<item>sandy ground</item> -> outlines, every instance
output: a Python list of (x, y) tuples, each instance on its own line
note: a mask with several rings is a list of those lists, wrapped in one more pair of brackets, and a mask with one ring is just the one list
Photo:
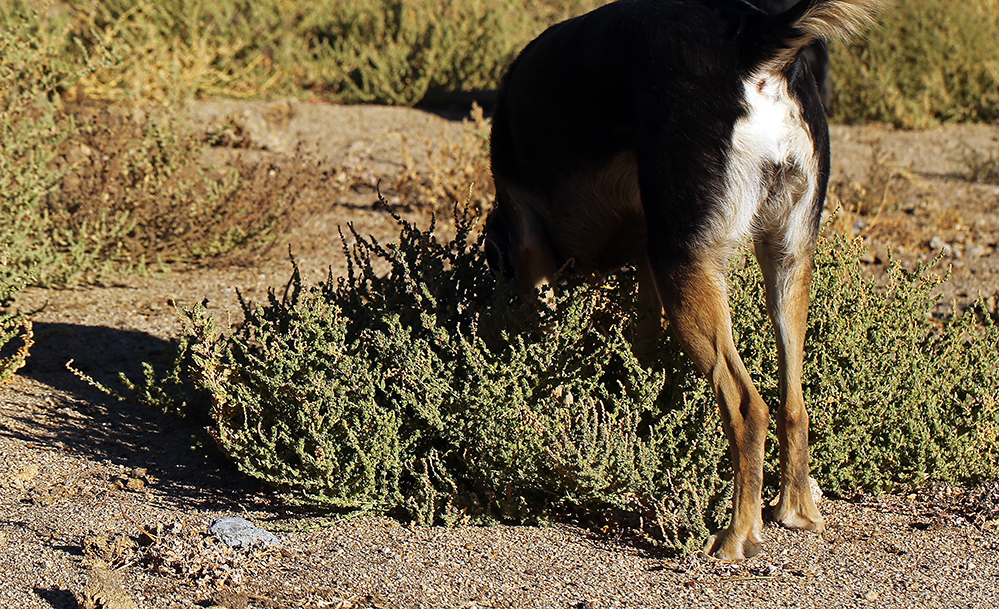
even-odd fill
[[(177, 308), (208, 298), (214, 310), (238, 316), (235, 289), (254, 300), (288, 279), (287, 245), (292, 246), (308, 279), (322, 280), (330, 267), (341, 273), (343, 261), (336, 226), (352, 221), (359, 232), (388, 239), (396, 230), (385, 212), (374, 208), (371, 189), (361, 188), (330, 196), (329, 206), (315, 211), (265, 255), (214, 268), (180, 269), (150, 277), (127, 277), (109, 286), (22, 292), (14, 306), (33, 313), (36, 343), (29, 363), (0, 393), (0, 607), (76, 607), (78, 596), (102, 607), (574, 607), (856, 607), (995, 607), (999, 570), (996, 514), (965, 509), (970, 491), (825, 501), (821, 507), (830, 528), (822, 537), (768, 527), (764, 554), (739, 566), (701, 558), (669, 556), (632, 540), (572, 527), (415, 528), (377, 517), (326, 523), (296, 512), (230, 467), (190, 449), (198, 430), (149, 409), (110, 400), (65, 370), (67, 361), (104, 383), (114, 383), (119, 370), (135, 376), (139, 362), (158, 358), (181, 329)], [(880, 214), (843, 212), (837, 225), (866, 239), (871, 246), (868, 266), (874, 275), (882, 270), (889, 248), (909, 266), (945, 250), (943, 264), (954, 269), (944, 297), (965, 306), (980, 294), (994, 315), (999, 286), (999, 186), (968, 182), (964, 150), (999, 151), (999, 127), (959, 126), (905, 133), (881, 126), (833, 126), (834, 184), (871, 184), (871, 172), (888, 171), (888, 203)], [(401, 172), (400, 141), (423, 163), (428, 143), (462, 135), (462, 123), (418, 110), (300, 103), (203, 102), (193, 108), (191, 128), (207, 132), (234, 118), (244, 126), (244, 149), (205, 149), (212, 162), (273, 159), (276, 167), (310, 169), (318, 159), (335, 164), (351, 159), (377, 175)], [(221, 515), (240, 515), (277, 530), (281, 545), (269, 550), (228, 550), (204, 535), (208, 525)]]

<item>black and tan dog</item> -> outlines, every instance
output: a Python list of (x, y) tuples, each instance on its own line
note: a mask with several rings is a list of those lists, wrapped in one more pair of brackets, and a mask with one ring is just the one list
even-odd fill
[(734, 346), (724, 272), (734, 249), (751, 238), (766, 281), (766, 298), (779, 349), (781, 400), (777, 415), (781, 484), (775, 519), (788, 527), (821, 531), (824, 523), (809, 491), (808, 420), (800, 385), (813, 253), (828, 179), (829, 151), (827, 124), (816, 87), (800, 51), (815, 40), (853, 35), (867, 28), (885, 0), (804, 0), (783, 14), (767, 15), (742, 0), (621, 0), (550, 28), (525, 48), (508, 71), (498, 96), (490, 141), (498, 204), (487, 223), (488, 242), (504, 256), (525, 295), (547, 280), (570, 258), (580, 272), (605, 271), (631, 263), (639, 265), (639, 299), (652, 310), (664, 311), (686, 350), (713, 386), (729, 440), (735, 473), (731, 525), (709, 539), (705, 550), (720, 558), (739, 559), (757, 554), (762, 540), (761, 485), (769, 413)]

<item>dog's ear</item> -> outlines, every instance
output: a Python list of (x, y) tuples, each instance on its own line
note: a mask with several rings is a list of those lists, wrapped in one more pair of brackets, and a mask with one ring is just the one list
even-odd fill
[(510, 250), (511, 246), (509, 230), (506, 220), (498, 208), (494, 207), (487, 217), (485, 225), (485, 252), (490, 269), (495, 273), (508, 279), (512, 279), (514, 275), (514, 268), (512, 262)]

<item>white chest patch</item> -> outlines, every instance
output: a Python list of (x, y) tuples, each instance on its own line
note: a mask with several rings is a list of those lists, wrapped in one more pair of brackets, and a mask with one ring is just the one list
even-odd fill
[(790, 96), (786, 80), (781, 75), (755, 75), (744, 82), (745, 100), (749, 112), (734, 125), (719, 212), (720, 218), (714, 236), (722, 243), (737, 245), (748, 238), (773, 240), (779, 238), (791, 250), (797, 249), (798, 236), (808, 231), (818, 176), (818, 164), (809, 130), (803, 119), (800, 107)]

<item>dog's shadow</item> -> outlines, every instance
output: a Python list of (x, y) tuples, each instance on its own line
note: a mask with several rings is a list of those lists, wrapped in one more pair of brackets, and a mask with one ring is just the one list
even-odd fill
[(208, 437), (201, 425), (166, 414), (150, 406), (122, 401), (95, 388), (67, 368), (67, 363), (100, 384), (117, 391), (125, 390), (120, 373), (137, 382), (143, 378), (142, 362), (163, 363), (171, 359), (175, 347), (171, 343), (145, 332), (75, 324), (35, 322), (34, 327), (35, 342), (24, 368), (18, 373), (53, 389), (51, 394), (31, 384), (14, 385), (7, 390), (25, 394), (11, 401), (23, 401), (35, 406), (12, 410), (14, 424), (0, 428), (0, 433), (33, 444), (50, 444), (98, 463), (109, 463), (131, 469), (146, 468), (163, 494), (165, 502), (178, 509), (238, 509), (248, 496), (262, 489), (210, 450), (195, 450), (194, 445), (204, 445)]

